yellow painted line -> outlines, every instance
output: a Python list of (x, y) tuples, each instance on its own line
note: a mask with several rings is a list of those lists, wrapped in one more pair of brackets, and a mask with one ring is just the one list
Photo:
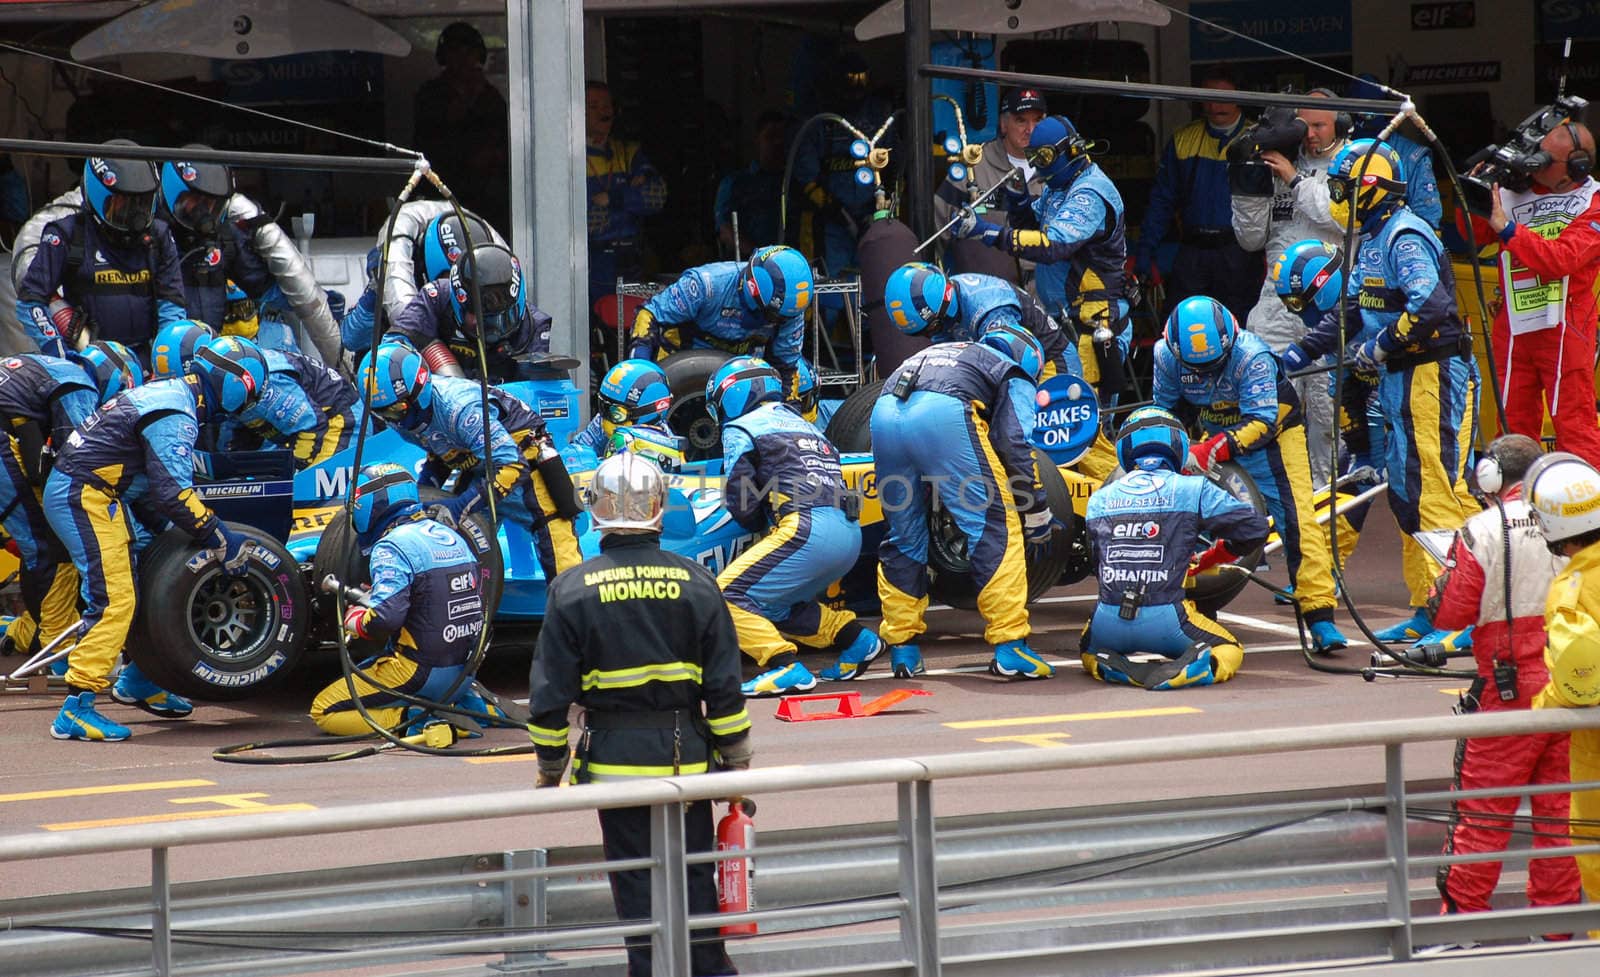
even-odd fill
[(1079, 713), (1010, 718), (994, 720), (976, 720), (948, 722), (941, 724), (952, 729), (976, 729), (999, 728), (1028, 725), (1135, 718), (1149, 718), (1167, 716), (1198, 714), (1204, 711), (1196, 707), (1182, 706), (1110, 711), (1089, 713)]
[(1435, 689), (1436, 692), (1447, 695), (1460, 695), (1465, 694), (1469, 689), (1465, 687), (1459, 688), (1447, 688)]
[(534, 762), (538, 757), (534, 754), (515, 754), (517, 755), (501, 756), (471, 757), (464, 758), (465, 762), (472, 764), (492, 764), (501, 763)]
[(1049, 733), (1015, 734), (994, 737), (978, 738), (978, 742), (985, 743), (1017, 743), (1042, 748), (1054, 747), (1064, 745), (1063, 741), (1070, 738), (1070, 734), (1063, 732), (1047, 732)]
[(20, 801), (42, 800), (124, 793), (215, 786), (215, 782), (202, 779), (179, 780), (35, 791), (0, 795), (0, 803)]
[(115, 818), (45, 824), (39, 827), (51, 831), (63, 831), (204, 819), (249, 814), (316, 810), (316, 806), (306, 803), (274, 804), (260, 804), (253, 799), (269, 796), (263, 793), (245, 793), (169, 799), (172, 804), (191, 804), (214, 803), (222, 806), (213, 810), (198, 810)]

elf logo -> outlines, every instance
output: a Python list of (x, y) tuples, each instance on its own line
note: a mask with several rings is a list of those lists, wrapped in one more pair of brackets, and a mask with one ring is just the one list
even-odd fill
[(1154, 521), (1141, 521), (1139, 522), (1120, 523), (1113, 527), (1112, 537), (1118, 539), (1154, 539), (1160, 535), (1160, 524)]

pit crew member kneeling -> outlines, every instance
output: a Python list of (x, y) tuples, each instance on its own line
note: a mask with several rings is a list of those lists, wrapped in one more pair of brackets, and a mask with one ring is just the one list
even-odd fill
[(1319, 653), (1345, 648), (1347, 641), (1332, 623), (1335, 604), (1331, 550), (1316, 523), (1303, 414), (1293, 384), (1265, 342), (1252, 333), (1240, 331), (1231, 312), (1211, 297), (1195, 296), (1180, 301), (1167, 320), (1163, 343), (1156, 345), (1152, 400), (1163, 409), (1197, 413), (1205, 439), (1190, 449), (1191, 467), (1204, 471), (1216, 462), (1236, 460), (1251, 476), (1264, 497), (1282, 541), (1291, 583)]
[[(360, 667), (354, 676), (354, 687), (371, 722), (392, 730), (408, 720), (424, 724), (423, 707), (383, 690), (390, 689), (433, 703), (447, 696), (462, 709), (482, 713), (486, 705), (462, 674), (480, 639), (485, 620), (479, 567), (474, 552), (456, 531), (426, 517), (413, 476), (399, 464), (383, 463), (363, 467), (354, 487), (351, 517), (361, 551), (370, 554), (371, 591), (365, 605), (347, 608), (343, 627), (352, 638), (388, 638), (385, 653)], [(343, 677), (324, 688), (314, 699), (309, 715), (322, 731), (336, 735), (362, 735), (373, 731), (351, 694), (350, 683)]]
[[(1100, 597), (1081, 642), (1082, 663), (1090, 676), (1106, 682), (1162, 690), (1227, 682), (1242, 665), (1243, 647), (1232, 633), (1203, 614), (1183, 594), (1188, 577), (1229, 561), (1265, 542), (1269, 529), (1265, 517), (1204, 477), (1179, 473), (1189, 453), (1189, 439), (1178, 420), (1160, 407), (1135, 410), (1119, 433), (1116, 454), (1128, 473), (1090, 497), (1084, 518), (1096, 560)], [(1136, 663), (1130, 655), (1159, 654), (1166, 660)], [(1216, 540), (1197, 555), (1203, 533)]]
[(624, 450), (649, 458), (667, 473), (681, 469), (684, 459), (682, 440), (665, 425), (665, 417), (672, 399), (669, 381), (664, 370), (653, 362), (640, 359), (627, 359), (613, 366), (602, 379), (598, 393), (599, 409), (592, 419), (572, 440), (572, 446), (592, 451), (598, 461)]
[[(50, 730), (56, 739), (115, 741), (128, 739), (131, 730), (102, 716), (95, 708), (96, 695), (105, 691), (134, 619), (137, 589), (133, 564), (134, 532), (129, 502), (135, 497), (203, 545), (219, 550), (227, 574), (247, 573), (246, 537), (220, 520), (202, 501), (193, 487), (193, 451), (202, 423), (241, 411), (253, 403), (266, 383), (266, 362), (259, 349), (246, 340), (228, 336), (200, 349), (191, 375), (153, 383), (120, 394), (94, 413), (68, 439), (47, 481), (44, 496), (45, 515), (78, 570), (83, 606), (81, 636), (69, 654), (66, 681), (70, 691)], [(191, 714), (193, 705), (153, 684), (131, 663), (119, 678), (113, 697), (161, 717), (176, 718)]]
[(854, 679), (884, 648), (876, 635), (858, 624), (852, 611), (831, 609), (816, 598), (846, 574), (860, 556), (860, 528), (842, 508), (852, 498), (845, 489), (837, 450), (818, 429), (783, 402), (782, 382), (776, 369), (757, 357), (737, 357), (722, 366), (707, 383), (706, 402), (711, 416), (722, 423), (723, 469), (727, 474), (724, 503), (731, 516), (749, 531), (764, 532), (769, 524), (774, 528), (727, 566), (717, 578), (733, 618), (742, 650), (756, 660), (763, 671), (741, 687), (746, 696), (777, 695), (811, 689), (817, 681), (797, 656), (796, 642), (836, 653), (839, 660), (821, 674), (832, 681)]

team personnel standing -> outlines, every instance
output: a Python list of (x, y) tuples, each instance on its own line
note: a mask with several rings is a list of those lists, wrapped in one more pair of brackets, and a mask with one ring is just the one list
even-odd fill
[(766, 360), (783, 374), (786, 397), (794, 398), (797, 364), (803, 349), (805, 314), (812, 301), (813, 279), (810, 263), (797, 250), (784, 246), (757, 247), (747, 262), (718, 262), (688, 269), (675, 283), (646, 301), (633, 322), (628, 357), (658, 361), (679, 350), (690, 348), (714, 348), (738, 355), (757, 355)]
[[(517, 358), (549, 351), (551, 316), (528, 304), (520, 263), (508, 249), (496, 244), (479, 245), (450, 265), (448, 281), (434, 280), (422, 285), (407, 306), (391, 320), (388, 332), (403, 337), (421, 351), (438, 339), (468, 371), (481, 373), (490, 383), (519, 378)], [(480, 366), (477, 341), (480, 337), (488, 357), (487, 369)], [(481, 323), (472, 303), (474, 290), (481, 304)]]
[[(1089, 676), (1106, 682), (1166, 690), (1228, 681), (1243, 663), (1243, 646), (1231, 632), (1199, 611), (1183, 592), (1189, 578), (1261, 545), (1269, 533), (1265, 517), (1204, 477), (1180, 474), (1189, 453), (1189, 441), (1179, 420), (1160, 407), (1145, 407), (1132, 412), (1117, 438), (1118, 459), (1128, 473), (1090, 497), (1084, 520), (1097, 563), (1099, 599), (1081, 640), (1081, 660)], [(1133, 662), (1129, 655), (1158, 653), (1168, 660), (1159, 662)], [(1216, 541), (1199, 553), (1202, 532)]]
[(875, 404), (870, 423), (879, 491), (889, 527), (879, 548), (878, 588), (882, 606), (881, 639), (890, 645), (894, 674), (905, 678), (924, 671), (916, 638), (924, 632), (928, 597), (929, 495), (934, 492), (966, 538), (979, 610), (985, 620), (985, 640), (995, 647), (990, 669), (995, 675), (1049, 678), (1054, 669), (1030, 649), (1024, 545), (1050, 539), (1052, 518), (1038, 481), (1030, 440), (1034, 426), (1036, 385), (1044, 356), (1037, 340), (1027, 331), (1004, 324), (975, 343), (943, 343), (909, 357), (889, 379)]
[(169, 224), (179, 256), (188, 314), (218, 331), (223, 325), (230, 281), (251, 297), (258, 299), (276, 283), (266, 264), (254, 250), (249, 235), (229, 220), (229, 200), (234, 192), (234, 178), (228, 166), (219, 163), (179, 161), (162, 162), (159, 169), (162, 217)]
[(1600, 430), (1597, 426), (1593, 368), (1596, 350), (1596, 280), (1600, 273), (1600, 187), (1590, 174), (1594, 165), (1594, 137), (1582, 123), (1566, 123), (1544, 137), (1541, 148), (1552, 160), (1532, 175), (1533, 185), (1521, 193), (1495, 187), (1489, 225), (1500, 241), (1500, 273), (1506, 297), (1497, 314), (1492, 338), (1507, 429), (1536, 438), (1542, 436), (1545, 409), (1550, 413), (1558, 447), (1600, 466)]
[[(1385, 449), (1389, 504), (1402, 534), (1402, 555), (1412, 617), (1377, 634), (1382, 641), (1414, 640), (1432, 633), (1424, 607), (1435, 572), (1434, 564), (1411, 535), (1419, 530), (1457, 530), (1478, 507), (1467, 489), (1465, 473), (1477, 426), (1478, 377), (1469, 334), (1457, 313), (1454, 280), (1447, 254), (1434, 231), (1404, 205), (1406, 175), (1398, 155), (1384, 144), (1358, 139), (1339, 152), (1329, 166), (1331, 208), (1335, 221), (1348, 222), (1351, 210), (1361, 238), (1354, 273), (1346, 285), (1345, 322), (1361, 322), (1361, 343), (1351, 362), (1356, 371), (1379, 373), (1379, 395), (1387, 429)], [(1283, 361), (1291, 371), (1332, 351), (1339, 341), (1340, 312), (1329, 313), (1304, 342), (1285, 350)]]
[[(193, 452), (201, 424), (247, 409), (266, 385), (266, 362), (260, 351), (247, 341), (230, 336), (200, 349), (194, 374), (143, 386), (116, 396), (81, 424), (68, 438), (45, 485), (44, 510), (50, 525), (69, 553), (81, 579), (82, 632), (68, 659), (68, 696), (50, 730), (55, 739), (127, 740), (129, 729), (104, 717), (94, 707), (96, 695), (105, 691), (133, 620), (137, 590), (132, 559), (134, 536), (129, 498), (135, 495), (197, 541), (221, 551), (221, 564), (230, 575), (245, 573), (245, 537), (218, 518), (202, 501), (193, 487)], [(157, 687), (130, 665), (119, 678), (116, 696), (158, 716), (181, 717), (193, 711), (190, 703)]]
[[(1035, 287), (1048, 313), (1070, 317), (1076, 326), (1084, 379), (1096, 386), (1103, 411), (1113, 405), (1124, 384), (1126, 359), (1131, 342), (1124, 268), (1126, 254), (1121, 195), (1088, 154), (1090, 145), (1064, 116), (1050, 116), (1033, 129), (1028, 156), (1045, 180), (1045, 191), (1031, 206), (1009, 212), (1010, 226), (1002, 228), (967, 211), (955, 230), (959, 236), (980, 239), (1004, 252), (1037, 261)], [(1098, 478), (1111, 471), (1111, 458), (1105, 457), (1083, 468)]]
[(1026, 291), (1002, 278), (972, 272), (948, 276), (932, 265), (913, 261), (892, 272), (886, 284), (884, 301), (891, 319), (907, 335), (925, 335), (935, 342), (973, 342), (995, 325), (1003, 323), (1023, 327), (1037, 338), (1045, 355), (1040, 380), (1062, 373), (1081, 375), (1082, 368), (1073, 336), (1042, 309)]
[[(354, 683), (362, 704), (377, 725), (391, 730), (409, 717), (407, 701), (380, 691), (373, 683), (430, 701), (441, 701), (448, 693), (455, 704), (480, 710), (483, 701), (473, 693), (471, 680), (461, 676), (479, 641), (486, 620), (479, 566), (472, 550), (456, 531), (425, 516), (414, 477), (402, 465), (381, 463), (363, 467), (353, 490), (351, 517), (362, 553), (370, 553), (371, 590), (364, 606), (348, 606), (343, 626), (353, 638), (387, 640), (385, 653), (356, 672)], [(351, 696), (349, 683), (341, 677), (316, 695), (309, 714), (318, 727), (333, 735), (361, 735), (372, 731)]]
[[(1552, 552), (1569, 560), (1552, 584), (1545, 608), (1546, 664), (1551, 680), (1533, 701), (1534, 708), (1586, 708), (1600, 706), (1600, 566), (1600, 471), (1575, 455), (1559, 452), (1543, 456), (1530, 467), (1524, 479), (1536, 520)], [(1584, 729), (1571, 732), (1569, 773), (1571, 783), (1600, 781), (1600, 729)], [(1571, 796), (1571, 818), (1575, 835), (1592, 837), (1592, 826), (1600, 820), (1600, 791), (1575, 791)], [(1600, 854), (1575, 855), (1585, 898), (1591, 903), (1600, 902)]]
[[(402, 341), (387, 341), (362, 361), (359, 383), (369, 395), (372, 413), (394, 427), (403, 438), (427, 450), (430, 458), (423, 471), (441, 482), (448, 471), (471, 471), (467, 485), (444, 504), (457, 520), (484, 502), (487, 494), (492, 493), (499, 518), (514, 522), (532, 536), (536, 556), (547, 580), (582, 561), (572, 523), (577, 510), (570, 478), (539, 414), (499, 387), (488, 390), (490, 417), (484, 417), (484, 388), (477, 382), (460, 378), (433, 376), (417, 351)], [(484, 469), (486, 457), (493, 462), (493, 480)]]
[(1240, 331), (1231, 313), (1215, 299), (1197, 295), (1180, 302), (1166, 322), (1163, 342), (1155, 350), (1153, 401), (1165, 410), (1195, 412), (1205, 439), (1190, 449), (1194, 465), (1202, 471), (1215, 462), (1235, 460), (1250, 473), (1266, 501), (1283, 544), (1290, 580), (1318, 651), (1329, 652), (1346, 646), (1346, 639), (1331, 622), (1336, 601), (1331, 571), (1331, 552), (1316, 525), (1303, 416), (1293, 385), (1264, 341), (1250, 333)]
[(356, 390), (337, 370), (299, 353), (265, 350), (264, 355), (269, 368), (266, 388), (256, 402), (236, 416), (240, 426), (262, 440), (293, 450), (297, 471), (322, 463), (349, 446), (358, 431), (359, 399)]
[[(1541, 446), (1529, 437), (1509, 433), (1491, 443), (1475, 467), (1477, 487), (1492, 506), (1468, 519), (1458, 532), (1432, 598), (1434, 625), (1448, 630), (1476, 626), (1472, 649), (1479, 675), (1463, 704), (1466, 711), (1527, 710), (1551, 678), (1544, 662), (1545, 635), (1543, 613), (1552, 582), (1565, 561), (1549, 551), (1523, 492), (1523, 476), (1541, 454)], [(1461, 740), (1455, 759), (1455, 788), (1461, 792), (1569, 783), (1569, 735), (1565, 732)], [(1520, 798), (1517, 794), (1456, 800), (1445, 854), (1475, 854), (1505, 851)], [(1436, 879), (1446, 912), (1487, 912), (1502, 869), (1498, 861), (1439, 866)], [(1527, 900), (1532, 907), (1579, 903), (1579, 879), (1573, 859), (1566, 855), (1531, 860), (1528, 865)], [(1570, 799), (1567, 793), (1531, 794), (1533, 847), (1551, 849), (1569, 847), (1565, 826)]]
[[(145, 360), (151, 340), (161, 326), (185, 317), (185, 298), (177, 250), (166, 222), (152, 215), (159, 182), (153, 167), (146, 161), (97, 156), (86, 158), (83, 171), (83, 211), (45, 225), (30, 264), (17, 287), (17, 319), (42, 352), (60, 357), (76, 344), (79, 332), (88, 327), (91, 338), (122, 342)], [(72, 308), (72, 318), (64, 330), (53, 321), (48, 307), (58, 290)]]
[(1175, 220), (1179, 226), (1179, 244), (1166, 287), (1174, 302), (1197, 293), (1217, 297), (1242, 322), (1257, 299), (1256, 294), (1261, 278), (1261, 257), (1242, 246), (1235, 234), (1230, 214), (1231, 194), (1225, 147), (1246, 124), (1238, 104), (1219, 100), (1238, 87), (1227, 73), (1217, 72), (1201, 81), (1202, 86), (1219, 91), (1218, 101), (1200, 103), (1202, 116), (1177, 130), (1163, 151), (1134, 257), (1134, 270), (1160, 283), (1155, 254)]
[(817, 681), (797, 656), (796, 642), (838, 654), (837, 662), (821, 673), (826, 679), (849, 680), (861, 672), (884, 648), (877, 636), (857, 623), (853, 611), (831, 609), (816, 599), (855, 564), (860, 552), (860, 528), (843, 510), (847, 497), (837, 450), (817, 428), (784, 403), (779, 373), (757, 357), (737, 357), (720, 368), (707, 383), (706, 400), (710, 415), (721, 423), (725, 505), (730, 515), (747, 530), (767, 533), (728, 565), (718, 578), (744, 652), (756, 660), (762, 673), (741, 687), (748, 697), (809, 690)]
[(635, 275), (640, 267), (644, 218), (660, 213), (665, 205), (668, 189), (664, 178), (648, 160), (637, 142), (610, 138), (617, 111), (609, 85), (592, 79), (585, 85), (586, 177), (590, 305), (601, 296), (613, 293), (617, 277)]
[[(538, 757), (538, 787), (557, 787), (568, 765), (570, 745), (569, 708), (575, 703), (585, 710), (571, 777), (574, 783), (612, 782), (749, 767), (751, 760), (750, 721), (740, 689), (739, 644), (724, 600), (710, 573), (692, 560), (661, 550), (659, 541), (667, 492), (663, 476), (649, 461), (624, 452), (605, 460), (595, 474), (587, 505), (601, 536), (600, 553), (552, 583), (530, 675), (529, 732)], [(599, 810), (605, 856), (612, 860), (642, 857), (650, 854), (650, 810), (639, 807)], [(610, 885), (617, 916), (624, 921), (651, 918), (651, 872), (642, 869), (612, 872)], [(714, 928), (691, 934), (692, 975), (736, 974)], [(694, 914), (715, 914), (718, 907), (713, 863), (688, 866), (688, 910)], [(714, 850), (711, 802), (696, 801), (683, 812), (688, 852)], [(648, 935), (628, 937), (628, 977), (650, 977), (652, 961)]]
[[(1018, 88), (1007, 91), (1001, 100), (998, 124), (999, 136), (983, 145), (981, 159), (969, 169), (967, 180), (959, 184), (947, 179), (937, 189), (933, 203), (935, 224), (942, 227), (970, 198), (968, 186), (984, 191), (1010, 176), (1013, 170), (1020, 170), (1020, 179), (1014, 178), (1011, 186), (1021, 193), (1010, 195), (1003, 189), (992, 196), (986, 206), (986, 214), (996, 223), (1005, 223), (1013, 195), (1026, 207), (1026, 199), (1043, 194), (1043, 178), (1026, 159), (1033, 128), (1045, 117), (1047, 105), (1039, 89)], [(946, 266), (961, 272), (990, 274), (1025, 286), (1032, 278), (1034, 265), (1032, 261), (1013, 260), (976, 249), (970, 250), (955, 241), (946, 253)]]

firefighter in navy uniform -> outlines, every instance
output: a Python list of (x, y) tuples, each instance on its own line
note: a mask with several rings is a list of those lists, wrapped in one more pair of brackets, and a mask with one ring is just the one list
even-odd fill
[[(588, 494), (588, 508), (601, 536), (600, 553), (552, 583), (530, 675), (529, 732), (538, 756), (538, 787), (558, 786), (569, 761), (569, 707), (576, 702), (584, 711), (572, 772), (573, 783), (617, 782), (746, 767), (751, 763), (750, 721), (740, 689), (740, 651), (732, 620), (714, 577), (695, 561), (660, 549), (659, 540), (667, 494), (664, 477), (650, 461), (625, 452), (610, 457), (597, 469)], [(647, 857), (650, 850), (650, 810), (639, 806), (598, 811), (607, 860)], [(611, 873), (613, 899), (619, 920), (651, 918), (650, 871), (639, 869)], [(736, 974), (714, 929), (692, 933), (692, 975)], [(701, 862), (688, 867), (688, 911), (694, 915), (718, 912), (714, 864)], [(697, 800), (685, 810), (686, 847), (691, 853), (715, 850), (711, 802)], [(651, 977), (651, 954), (648, 936), (628, 936), (628, 977)]]
[[(76, 332), (86, 323), (95, 339), (109, 339), (125, 344), (143, 359), (148, 356), (150, 341), (161, 326), (185, 317), (185, 300), (176, 247), (166, 222), (152, 216), (158, 180), (149, 162), (93, 156), (85, 160), (83, 175), (84, 211), (44, 225), (37, 250), (17, 288), (16, 318), (43, 353), (61, 356), (77, 341)], [(74, 309), (74, 322), (65, 335), (49, 315), (49, 305), (58, 290)]]
[[(352, 493), (352, 519), (362, 553), (369, 553), (372, 585), (366, 606), (350, 606), (343, 625), (354, 638), (390, 638), (385, 654), (360, 668), (354, 684), (372, 720), (385, 728), (396, 728), (408, 715), (405, 701), (377, 690), (365, 680), (368, 676), (383, 686), (435, 702), (454, 690), (454, 703), (477, 712), (484, 704), (472, 691), (472, 682), (461, 676), (478, 643), (486, 620), (476, 555), (456, 531), (426, 517), (412, 473), (396, 463), (381, 463), (363, 467)], [(361, 735), (372, 731), (351, 698), (349, 684), (342, 677), (324, 688), (314, 700), (309, 714), (318, 727), (333, 735)]]
[[(1227, 629), (1199, 612), (1183, 591), (1189, 577), (1230, 560), (1264, 542), (1268, 534), (1267, 518), (1205, 478), (1179, 473), (1189, 453), (1188, 437), (1178, 419), (1157, 406), (1134, 411), (1118, 435), (1117, 456), (1129, 473), (1090, 497), (1084, 522), (1096, 557), (1100, 597), (1081, 641), (1081, 660), (1089, 676), (1106, 682), (1162, 690), (1228, 681), (1242, 664), (1243, 646)], [(1134, 663), (1129, 656), (1144, 653), (1162, 654), (1167, 661)], [(1216, 542), (1197, 555), (1201, 532), (1211, 535)]]

